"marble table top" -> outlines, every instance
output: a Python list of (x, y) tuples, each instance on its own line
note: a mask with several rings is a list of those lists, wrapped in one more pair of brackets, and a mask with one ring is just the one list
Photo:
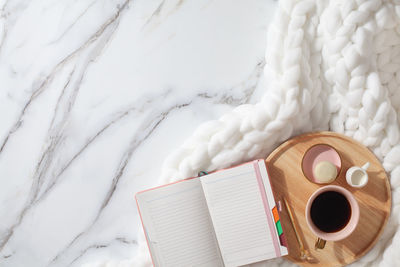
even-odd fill
[(137, 237), (140, 225), (134, 195), (138, 191), (151, 187), (157, 182), (163, 160), (191, 134), (202, 122), (217, 118), (241, 104), (256, 102), (266, 89), (262, 78), (267, 37), (266, 32), (277, 4), (271, 0), (230, 1), (226, 0), (136, 0), (91, 0), (86, 1), (0, 0), (0, 266), (78, 266), (93, 261), (124, 260), (134, 257), (137, 249)]

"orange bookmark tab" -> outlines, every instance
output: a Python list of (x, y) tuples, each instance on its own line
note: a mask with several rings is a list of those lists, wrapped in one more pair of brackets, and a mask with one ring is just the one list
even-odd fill
[(276, 205), (272, 210), (273, 215), (274, 219), (274, 221), (276, 224), (279, 219), (279, 216), (278, 211)]

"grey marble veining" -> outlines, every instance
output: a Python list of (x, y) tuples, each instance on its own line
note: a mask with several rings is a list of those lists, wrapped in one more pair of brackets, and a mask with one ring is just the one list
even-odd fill
[(156, 184), (164, 159), (204, 121), (217, 118), (240, 104), (256, 102), (265, 89), (262, 83), (266, 34), (276, 3), (271, 1), (195, 1), (191, 0), (161, 1), (100, 1), (45, 1), (9, 0), (0, 2), (0, 266), (75, 266), (94, 261), (130, 259), (135, 255), (137, 244), (136, 237), (140, 226), (134, 196), (136, 192)]

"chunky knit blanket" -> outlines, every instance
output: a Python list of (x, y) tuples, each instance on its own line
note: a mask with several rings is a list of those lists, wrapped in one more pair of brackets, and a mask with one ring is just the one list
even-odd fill
[[(213, 170), (257, 158), (264, 158), (283, 141), (292, 136), (305, 132), (319, 130), (329, 130), (341, 133), (354, 138), (371, 149), (381, 161), (390, 178), (392, 189), (393, 206), (391, 216), (383, 234), (378, 242), (369, 253), (353, 264), (355, 266), (400, 266), (400, 231), (398, 231), (400, 220), (400, 140), (399, 129), (400, 107), (400, 1), (331, 0), (286, 0), (280, 2), (276, 16), (269, 30), (265, 72), (269, 88), (259, 103), (252, 105), (241, 105), (218, 120), (208, 122), (200, 126), (193, 135), (173, 154), (166, 159), (163, 167), (161, 184), (196, 175), (201, 170)], [(142, 242), (138, 256), (135, 260), (114, 264), (118, 266), (146, 266), (151, 265), (146, 244)], [(294, 265), (280, 258), (253, 266), (291, 266)], [(105, 266), (114, 266), (109, 263)]]

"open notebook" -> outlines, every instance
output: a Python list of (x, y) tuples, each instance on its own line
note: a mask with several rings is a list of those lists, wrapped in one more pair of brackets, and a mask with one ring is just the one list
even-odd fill
[(287, 248), (264, 160), (256, 160), (245, 164), (216, 172), (203, 176), (185, 180), (137, 193), (136, 199), (154, 266), (170, 267), (191, 266), (211, 267), (226, 266), (239, 266), (287, 255)]

